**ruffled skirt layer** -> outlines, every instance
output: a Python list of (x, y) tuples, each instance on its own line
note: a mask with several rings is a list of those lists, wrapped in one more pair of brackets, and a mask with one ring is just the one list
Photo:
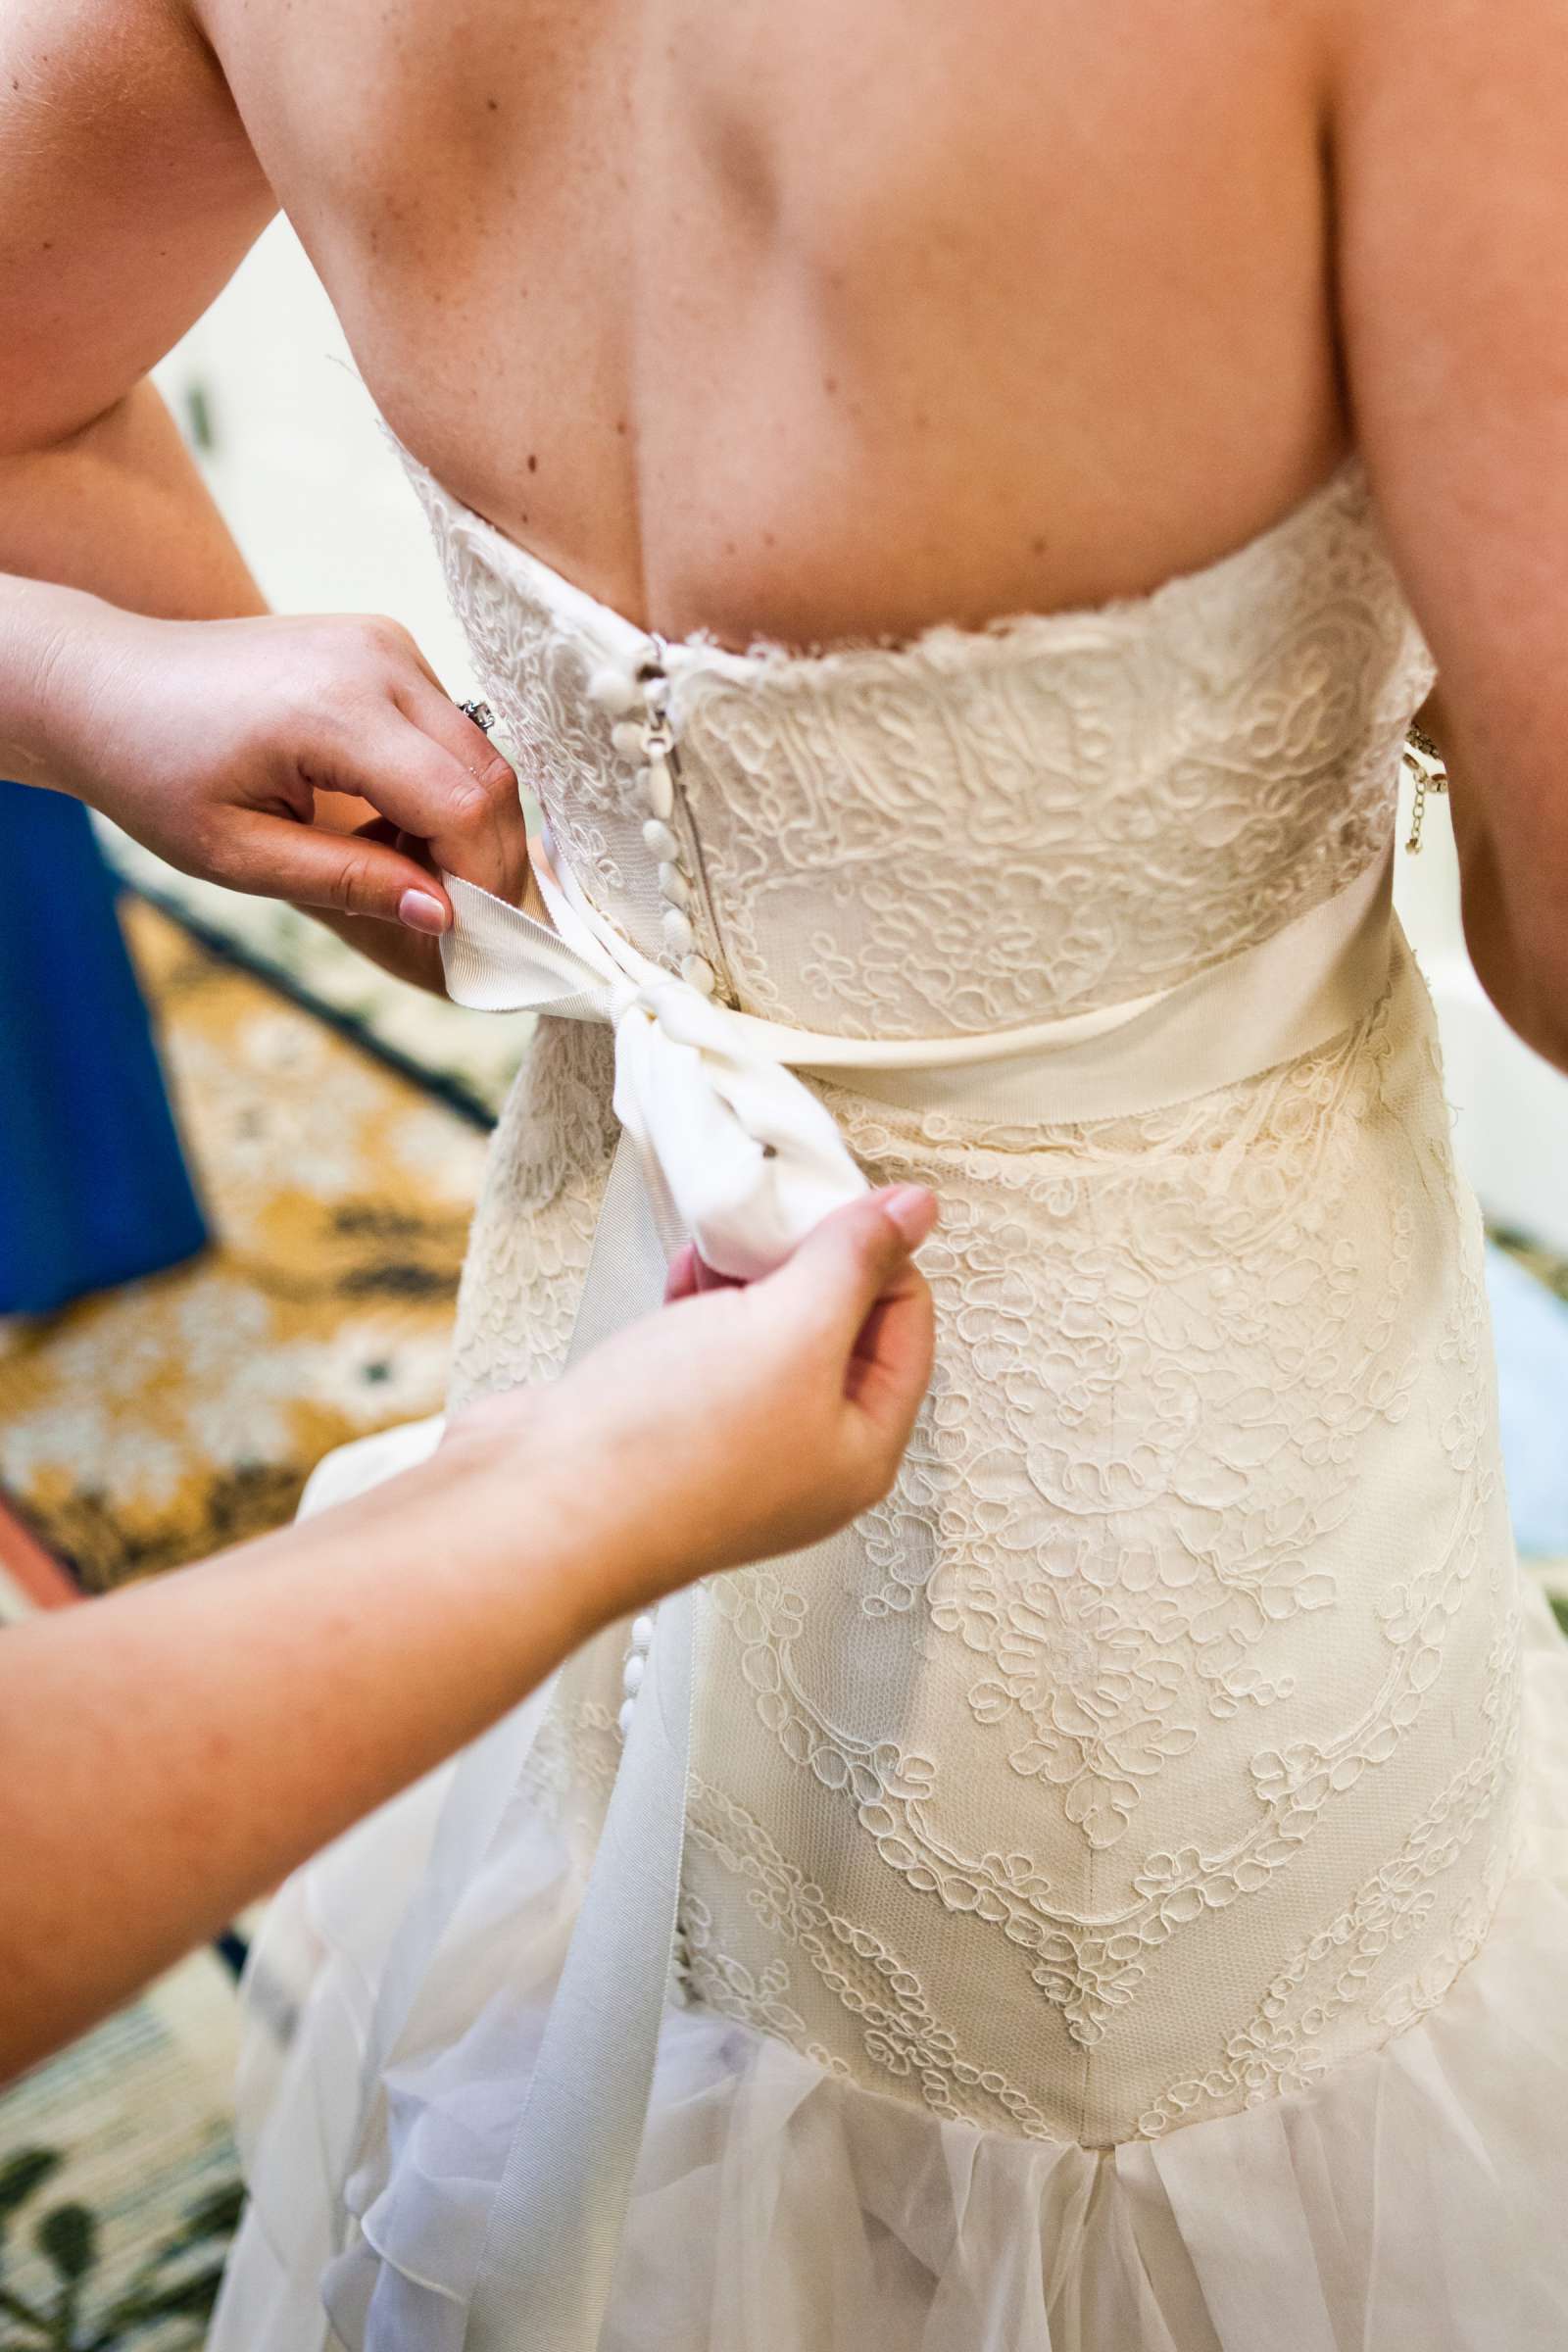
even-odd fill
[[(1531, 1610), (1526, 1671), (1530, 1772), (1524, 1852), (1483, 1950), (1421, 2022), (1304, 2091), (1102, 2151), (990, 2132), (858, 2086), (765, 2034), (699, 2008), (669, 2010), (602, 2352), (1562, 2352), (1568, 2330), (1568, 1652), (1544, 1609)], [(330, 2210), (332, 2150), (350, 2143), (377, 1946), (394, 1904), (384, 1858), (392, 1843), (416, 1858), (439, 1790), (429, 1785), (299, 1882), (313, 1915), (286, 1906), (276, 1930), (315, 1948), (314, 1984), (252, 2159), (253, 2206), (232, 2265), (210, 2352), (460, 2352), (495, 2191), (575, 1908), (571, 1876), (543, 1829), (528, 1855), (513, 1854), (506, 2015), (481, 2013), (447, 2045), (401, 2057), (385, 2078), (385, 2117), (348, 2184), (349, 2223)]]

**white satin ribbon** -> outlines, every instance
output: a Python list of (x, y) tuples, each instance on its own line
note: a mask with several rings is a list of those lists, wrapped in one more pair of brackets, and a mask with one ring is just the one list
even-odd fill
[(659, 1227), (668, 1248), (690, 1235), (711, 1267), (740, 1279), (753, 1279), (775, 1268), (822, 1216), (866, 1190), (863, 1178), (824, 1107), (785, 1067), (786, 1053), (768, 1051), (769, 1025), (748, 1020), (645, 957), (612, 927), (570, 881), (558, 879), (547, 841), (533, 867), (548, 923), (453, 877), (444, 877), (458, 921), (442, 943), (448, 992), (458, 1003), (483, 1009), (517, 1009), (609, 1022), (616, 1041), (615, 1114), (637, 1151)]
[[(616, 1039), (615, 1109), (624, 1129), (592, 1251), (570, 1360), (660, 1297), (668, 1250), (689, 1234), (713, 1267), (747, 1279), (772, 1270), (823, 1214), (866, 1188), (830, 1115), (795, 1070), (831, 1075), (882, 1100), (1044, 1126), (1149, 1110), (1209, 1093), (1317, 1049), (1364, 1015), (1387, 983), (1391, 857), (1262, 943), (1173, 989), (1096, 1012), (990, 1035), (877, 1043), (792, 1031), (733, 1011), (639, 955), (546, 857), (537, 865), (543, 920), (444, 876), (458, 921), (442, 947), (450, 995), (466, 1005), (610, 1022)], [(593, 1868), (495, 2196), (464, 2338), (469, 2352), (596, 2352), (645, 2118), (676, 1936), (691, 1740), (694, 1600), (687, 1591), (662, 1603), (647, 1680), (635, 1708)], [(517, 1743), (504, 1724), (464, 1758), (423, 1886), (394, 1945), (367, 2059), (368, 2095), (401, 2030), (467, 1869), (500, 1819), (518, 1768)], [(326, 2298), (344, 2341), (365, 2348), (363, 2247), (327, 2272)]]
[(592, 906), (570, 876), (557, 876), (547, 842), (534, 866), (544, 920), (446, 875), (457, 922), (442, 944), (448, 994), (465, 1005), (609, 1022), (616, 1035), (615, 1113), (635, 1147), (665, 1242), (691, 1237), (715, 1270), (749, 1280), (774, 1269), (823, 1214), (864, 1191), (864, 1181), (822, 1102), (793, 1072), (841, 1081), (891, 1104), (1043, 1126), (1136, 1114), (1211, 1093), (1313, 1050), (1357, 1020), (1381, 991), (1388, 971), (1392, 848), (1341, 890), (1254, 946), (1168, 989), (1088, 1012), (988, 1033), (878, 1041), (802, 1031), (732, 1010), (642, 956)]

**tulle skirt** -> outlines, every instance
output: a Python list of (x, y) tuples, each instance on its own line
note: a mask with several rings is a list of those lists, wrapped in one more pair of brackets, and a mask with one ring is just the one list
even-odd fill
[[(1303, 2091), (1102, 2150), (990, 2132), (848, 2082), (778, 2040), (699, 2007), (669, 2009), (602, 2352), (1562, 2352), (1568, 2328), (1568, 1647), (1532, 1595), (1526, 1629), (1527, 1800), (1520, 1859), (1483, 1949), (1422, 2021)], [(528, 1895), (508, 1930), (509, 2022), (483, 2069), (484, 2025), (391, 2069), (380, 2151), (350, 2174), (345, 2216), (331, 2186), (332, 2150), (350, 2143), (379, 1954), (425, 1847), (442, 1789), (438, 1775), (300, 1877), (279, 1906), (257, 1966), (264, 1996), (297, 1976), (310, 1984), (286, 2058), (274, 2065), (260, 2034), (245, 2093), (253, 2198), (210, 2344), (217, 2352), (459, 2352), (496, 2179), (575, 1911), (576, 1882), (544, 1827), (512, 1878)]]

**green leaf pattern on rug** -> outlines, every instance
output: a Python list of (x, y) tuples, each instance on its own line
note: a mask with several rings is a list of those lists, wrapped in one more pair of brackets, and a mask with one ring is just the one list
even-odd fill
[(149, 2344), (156, 2329), (158, 2352), (199, 2352), (220, 2280), (225, 2250), (237, 2223), (243, 2192), (237, 2180), (208, 2194), (191, 2208), (173, 2234), (140, 2264), (127, 2282), (94, 2309), (90, 2289), (99, 2255), (98, 2221), (90, 2208), (76, 2201), (49, 2206), (31, 2220), (30, 2237), (56, 2276), (52, 2300), (22, 2296), (6, 2281), (5, 2263), (10, 2237), (29, 2220), (27, 2210), (66, 2162), (62, 2151), (28, 2147), (0, 2167), (0, 2352), (120, 2352), (121, 2347)]

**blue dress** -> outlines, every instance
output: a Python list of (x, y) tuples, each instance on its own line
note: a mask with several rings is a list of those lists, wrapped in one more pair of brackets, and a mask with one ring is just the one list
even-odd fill
[(117, 919), (114, 884), (81, 806), (56, 794), (0, 781), (0, 831), (8, 903), (0, 940), (0, 1313), (50, 1312), (81, 1295), (170, 1267), (203, 1248), (208, 1231), (186, 1169), (144, 1006)]

